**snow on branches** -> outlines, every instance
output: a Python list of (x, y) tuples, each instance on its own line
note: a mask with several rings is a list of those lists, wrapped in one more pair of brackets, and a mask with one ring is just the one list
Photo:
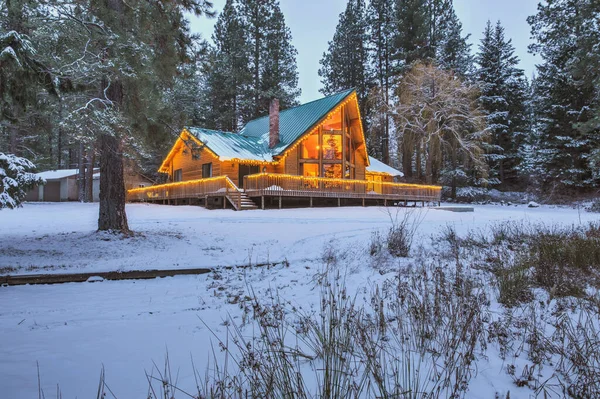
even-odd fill
[(20, 206), (28, 190), (39, 184), (44, 184), (45, 180), (28, 171), (36, 167), (29, 160), (10, 154), (5, 154), (0, 151), (0, 209), (4, 208), (8, 208), (12, 209)]

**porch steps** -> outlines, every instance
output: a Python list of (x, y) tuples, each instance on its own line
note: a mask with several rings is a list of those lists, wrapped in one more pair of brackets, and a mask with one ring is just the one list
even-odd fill
[(248, 210), (254, 210), (259, 208), (253, 201), (253, 200), (248, 197), (246, 193), (238, 191), (232, 191), (227, 194), (227, 198), (229, 201), (237, 211)]

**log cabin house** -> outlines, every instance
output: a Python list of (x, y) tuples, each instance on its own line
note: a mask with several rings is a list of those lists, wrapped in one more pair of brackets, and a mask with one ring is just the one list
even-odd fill
[(217, 131), (194, 127), (184, 128), (158, 171), (168, 175), (168, 183), (128, 191), (128, 200), (174, 204), (200, 204), (210, 207), (227, 207), (229, 203), (236, 210), (263, 208), (267, 206), (294, 206), (370, 204), (406, 203), (440, 203), (441, 187), (396, 183), (393, 178), (403, 174), (368, 155), (356, 92), (349, 90), (279, 112), (278, 100), (272, 100), (269, 115), (248, 122), (239, 133)]

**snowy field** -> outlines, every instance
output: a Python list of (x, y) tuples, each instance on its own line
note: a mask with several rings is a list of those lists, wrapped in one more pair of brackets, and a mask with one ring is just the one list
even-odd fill
[[(131, 239), (115, 241), (111, 235), (96, 235), (98, 204), (62, 203), (30, 203), (20, 209), (0, 212), (0, 274), (55, 272), (79, 272), (231, 266), (288, 260), (290, 264), (319, 258), (324, 244), (332, 239), (365, 245), (374, 229), (386, 229), (391, 225), (388, 210), (395, 216), (395, 211), (377, 207), (361, 207), (294, 209), (236, 212), (229, 210), (207, 210), (198, 207), (131, 204), (127, 206), (130, 229), (141, 234)], [(427, 243), (431, 235), (439, 233), (439, 228), (451, 223), (460, 234), (475, 228), (482, 228), (494, 221), (510, 220), (565, 224), (579, 223), (597, 219), (598, 215), (572, 209), (547, 207), (529, 208), (522, 206), (475, 206), (475, 213), (458, 213), (436, 210), (427, 210), (418, 233), (422, 242)]]
[[(136, 204), (127, 205), (130, 227), (139, 234), (132, 238), (118, 239), (95, 232), (98, 204), (60, 203), (25, 204), (22, 209), (0, 211), (0, 266), (3, 274), (69, 272), (235, 266), (287, 260), (290, 266), (279, 265), (271, 268), (237, 269), (199, 276), (187, 276), (150, 280), (7, 287), (0, 287), (0, 398), (38, 398), (38, 366), (45, 398), (55, 398), (58, 384), (63, 398), (95, 398), (101, 366), (105, 368), (107, 384), (117, 398), (146, 398), (148, 385), (145, 373), (157, 375), (155, 364), (163, 372), (165, 355), (168, 351), (173, 377), (182, 386), (195, 386), (191, 358), (202, 375), (212, 355), (213, 335), (226, 336), (228, 317), (235, 323), (243, 323), (239, 300), (251, 288), (262, 298), (277, 294), (294, 306), (310, 309), (319, 303), (314, 278), (322, 267), (323, 252), (333, 247), (345, 257), (348, 265), (346, 283), (349, 290), (359, 295), (371, 291), (386, 278), (386, 273), (370, 266), (367, 247), (373, 230), (386, 231), (390, 225), (390, 216), (385, 208), (319, 208), (238, 212), (185, 206), (177, 207)], [(485, 228), (491, 223), (508, 220), (567, 225), (600, 220), (599, 215), (573, 209), (549, 207), (531, 208), (520, 206), (475, 206), (474, 213), (458, 213), (436, 210), (424, 210), (414, 244), (427, 248), (445, 225), (453, 225), (459, 233)], [(531, 391), (515, 386), (497, 358), (479, 361), (477, 375), (471, 382), (467, 397), (491, 398), (510, 389), (512, 398), (532, 397)], [(410, 260), (397, 260), (397, 268), (405, 266)], [(215, 345), (216, 357), (223, 357)]]

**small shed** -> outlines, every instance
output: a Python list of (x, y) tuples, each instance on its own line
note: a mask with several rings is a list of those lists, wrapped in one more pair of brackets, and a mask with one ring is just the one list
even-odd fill
[(77, 181), (78, 169), (66, 169), (62, 170), (56, 170), (37, 173), (36, 176), (45, 179), (46, 183), (43, 185), (38, 186), (29, 191), (26, 196), (26, 201), (43, 201), (50, 202), (73, 201), (78, 199), (78, 188)]

